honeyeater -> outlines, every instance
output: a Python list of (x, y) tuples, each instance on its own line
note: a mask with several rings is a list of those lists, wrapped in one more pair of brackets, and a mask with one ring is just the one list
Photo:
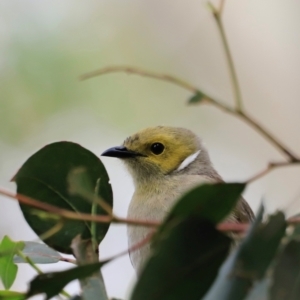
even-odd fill
[[(161, 126), (157, 126), (144, 129), (126, 138), (121, 146), (113, 147), (102, 153), (102, 156), (107, 156), (120, 158), (125, 164), (132, 176), (135, 189), (128, 211), (128, 217), (132, 219), (158, 221), (162, 221), (176, 201), (182, 194), (193, 187), (202, 183), (215, 183), (223, 181), (221, 177), (213, 167), (208, 154), (199, 137), (189, 130), (184, 128)], [(253, 219), (253, 213), (250, 207), (245, 200), (241, 197), (236, 206), (227, 220), (235, 222), (247, 223)], [(152, 230), (148, 228), (139, 226), (128, 226), (128, 237), (129, 247), (133, 246), (146, 237)], [(130, 253), (131, 262), (138, 273), (150, 254), (150, 244)]]

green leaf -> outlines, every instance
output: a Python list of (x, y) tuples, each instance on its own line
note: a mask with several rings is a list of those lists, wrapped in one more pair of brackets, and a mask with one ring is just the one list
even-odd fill
[(87, 201), (93, 202), (93, 198), (95, 194), (95, 186), (92, 185), (92, 181), (89, 177), (86, 169), (82, 167), (78, 167), (80, 168), (72, 169), (68, 175), (69, 192), (72, 194), (79, 195), (85, 197)]
[(72, 299), (71, 297), (70, 300), (83, 300), (83, 298), (81, 296), (77, 295), (73, 296), (72, 295)]
[(205, 94), (200, 91), (198, 91), (188, 100), (188, 104), (192, 104), (199, 103), (205, 98)]
[(5, 236), (2, 240), (1, 244), (0, 245), (0, 277), (2, 281), (5, 288), (5, 289), (9, 289), (12, 285), (13, 284), (17, 274), (18, 268), (18, 266), (13, 262), (13, 258), (17, 251), (22, 250), (24, 246), (24, 242), (15, 242), (11, 240), (8, 236)]
[(300, 277), (300, 241), (292, 240), (287, 244), (278, 258), (273, 272), (271, 289), (270, 290), (271, 299), (273, 300), (290, 299), (293, 293), (293, 291), (297, 282), (297, 278)]
[[(22, 251), (23, 254), (31, 259), (33, 263), (40, 264), (45, 264), (56, 263), (61, 260), (61, 255), (56, 251), (44, 244), (35, 242), (27, 241), (26, 240), (24, 249)], [(27, 262), (23, 260), (24, 259), (17, 255), (14, 258), (14, 262), (17, 263), (27, 263)]]
[(208, 184), (199, 186), (190, 191), (181, 198), (171, 211), (165, 222), (161, 225), (153, 240), (153, 252), (141, 275), (132, 295), (132, 300), (143, 299), (143, 300), (152, 299), (185, 299), (187, 294), (189, 299), (200, 299), (206, 292), (209, 288), (217, 274), (219, 267), (228, 254), (231, 242), (229, 238), (215, 229), (215, 225), (229, 214), (235, 206), (245, 186), (244, 184), (231, 184), (222, 183), (218, 184)]
[(265, 278), (261, 280), (254, 285), (251, 291), (245, 299), (246, 300), (269, 300), (269, 287), (270, 283), (268, 279), (269, 278)]
[(223, 265), (217, 278), (207, 294), (203, 299), (208, 300), (222, 299), (223, 300), (237, 300), (244, 299), (250, 290), (254, 282), (263, 278), (266, 270), (274, 257), (280, 243), (281, 239), (285, 233), (286, 225), (284, 214), (280, 212), (270, 216), (268, 220), (264, 223), (262, 223), (263, 211), (262, 207), (257, 217), (248, 234), (236, 251), (229, 257)]
[(1, 291), (0, 292), (0, 300), (21, 300), (25, 299), (25, 294), (19, 293), (21, 292), (9, 291), (5, 291), (7, 290), (3, 291), (3, 290)]
[[(177, 217), (182, 219), (188, 217), (189, 215), (193, 215), (204, 218), (216, 224), (223, 220), (232, 211), (240, 197), (241, 194), (245, 187), (245, 184), (235, 183), (219, 183), (215, 184), (204, 184), (196, 187), (188, 192), (182, 197), (179, 200), (172, 209), (167, 218), (167, 221)], [(159, 230), (163, 230), (165, 222)]]
[[(49, 204), (78, 213), (92, 213), (92, 204), (82, 197), (78, 195), (69, 195), (68, 176), (71, 170), (81, 167), (85, 168), (94, 188), (99, 182), (98, 195), (107, 202), (108, 205), (112, 206), (112, 191), (108, 176), (104, 166), (98, 157), (86, 149), (77, 144), (69, 142), (57, 142), (46, 146), (30, 157), (24, 164), (13, 179), (17, 184), (17, 192)], [(48, 238), (45, 241), (49, 246), (60, 252), (71, 253), (70, 245), (73, 238), (79, 234), (85, 239), (91, 238), (91, 223), (86, 221), (66, 220), (62, 228), (59, 232)], [(20, 206), (26, 220), (33, 230), (39, 235), (43, 234), (49, 230), (56, 224), (57, 220), (41, 218), (35, 214), (33, 209), (20, 203)], [(97, 223), (97, 240), (99, 244), (109, 228), (109, 224)], [(101, 207), (97, 206), (96, 214), (107, 214)]]
[(85, 278), (89, 276), (100, 269), (104, 263), (98, 262), (99, 263), (90, 264), (73, 268), (65, 271), (59, 272), (55, 272), (42, 274), (35, 277), (30, 283), (30, 287), (28, 292), (26, 296), (27, 298), (38, 294), (45, 293), (48, 299), (60, 293), (60, 292), (64, 287), (66, 285), (70, 282), (76, 279), (81, 279)]
[(178, 222), (170, 221), (164, 230), (164, 238), (160, 240), (160, 243), (156, 243), (154, 248), (153, 253), (142, 272), (140, 279), (134, 289), (131, 300), (154, 300), (158, 299), (171, 300), (180, 300), (185, 299), (194, 300), (198, 300), (204, 295), (216, 276), (220, 266), (228, 254), (231, 242), (230, 238), (215, 229), (215, 224), (198, 217), (193, 216)]
[(289, 300), (299, 300), (300, 290), (300, 276), (298, 275), (293, 289), (290, 297)]

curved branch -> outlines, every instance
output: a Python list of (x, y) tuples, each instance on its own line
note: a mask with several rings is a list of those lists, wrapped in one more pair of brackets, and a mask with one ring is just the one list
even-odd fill
[(118, 217), (115, 216), (113, 217), (105, 215), (93, 215), (85, 213), (79, 213), (73, 212), (69, 210), (64, 209), (45, 203), (24, 195), (20, 194), (14, 194), (1, 188), (0, 189), (0, 194), (19, 201), (21, 203), (47, 212), (52, 213), (66, 219), (76, 220), (83, 221), (87, 221), (103, 223), (120, 223), (148, 227), (156, 227), (161, 223), (153, 221), (135, 220)]
[[(168, 82), (185, 89), (193, 93), (201, 93), (206, 101), (205, 102), (212, 105), (225, 112), (233, 115), (238, 117), (253, 128), (285, 155), (288, 157), (291, 162), (299, 162), (300, 158), (295, 155), (285, 146), (276, 138), (258, 123), (251, 118), (247, 113), (234, 109), (220, 101), (215, 99), (204, 93), (199, 89), (191, 84), (182, 80), (182, 79), (166, 74), (162, 74), (149, 71), (137, 68), (125, 66), (112, 66), (100, 69), (84, 74), (79, 79), (84, 80), (106, 74), (111, 73), (121, 72), (130, 74), (134, 74), (142, 76)], [(203, 104), (203, 100), (199, 102)]]
[(254, 175), (245, 181), (246, 184), (251, 183), (255, 181), (269, 173), (273, 170), (277, 169), (278, 168), (290, 166), (296, 164), (300, 164), (300, 161), (291, 162), (289, 161), (287, 162), (273, 162), (269, 163), (267, 167), (258, 173)]

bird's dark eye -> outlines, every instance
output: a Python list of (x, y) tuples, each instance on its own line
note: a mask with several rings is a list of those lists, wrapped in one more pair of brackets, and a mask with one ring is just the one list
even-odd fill
[(161, 154), (164, 150), (164, 148), (165, 148), (163, 144), (159, 143), (154, 143), (150, 146), (152, 147), (150, 148), (152, 152), (156, 155), (157, 155)]

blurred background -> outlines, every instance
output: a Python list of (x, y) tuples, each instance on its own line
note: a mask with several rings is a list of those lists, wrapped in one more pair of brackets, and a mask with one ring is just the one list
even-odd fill
[[(226, 62), (218, 31), (204, 0), (154, 0), (150, 1), (128, 0), (55, 0), (49, 1), (27, 0), (1, 0), (0, 5), (0, 186), (14, 192), (16, 186), (8, 181), (28, 157), (45, 145), (55, 141), (66, 140), (76, 142), (98, 155), (109, 147), (121, 144), (126, 137), (144, 127), (155, 125), (166, 125), (187, 127), (201, 136), (209, 151), (215, 167), (227, 181), (240, 181), (246, 179), (265, 167), (269, 161), (282, 159), (282, 155), (264, 139), (241, 121), (210, 106), (187, 106), (186, 101), (192, 95), (184, 90), (168, 83), (126, 74), (112, 74), (82, 82), (77, 79), (83, 73), (109, 65), (129, 65), (180, 77), (228, 104), (233, 104), (233, 100)], [(241, 85), (245, 108), (252, 116), (273, 133), (287, 146), (300, 154), (299, 118), (300, 108), (300, 58), (300, 2), (296, 0), (228, 0), (224, 9), (223, 19)], [(263, 198), (269, 212), (281, 208), (289, 215), (300, 211), (299, 166), (277, 170), (249, 186), (245, 192), (245, 197), (255, 211)], [(35, 240), (36, 236), (24, 220), (17, 203), (0, 195), (0, 238), (7, 234), (14, 240)], [(122, 298), (127, 298), (136, 279), (128, 257), (124, 256), (102, 268), (109, 295)], [(113, 185), (116, 215), (125, 216), (133, 189), (132, 181), (120, 162), (111, 158), (103, 158)], [(112, 225), (101, 246), (100, 255), (103, 259), (127, 248), (126, 228), (121, 225)], [(27, 266), (21, 265), (19, 275), (12, 289), (23, 291), (27, 288), (27, 282), (36, 274)], [(66, 263), (42, 266), (45, 271), (68, 268)], [(68, 289), (72, 294), (79, 288), (73, 282)]]

